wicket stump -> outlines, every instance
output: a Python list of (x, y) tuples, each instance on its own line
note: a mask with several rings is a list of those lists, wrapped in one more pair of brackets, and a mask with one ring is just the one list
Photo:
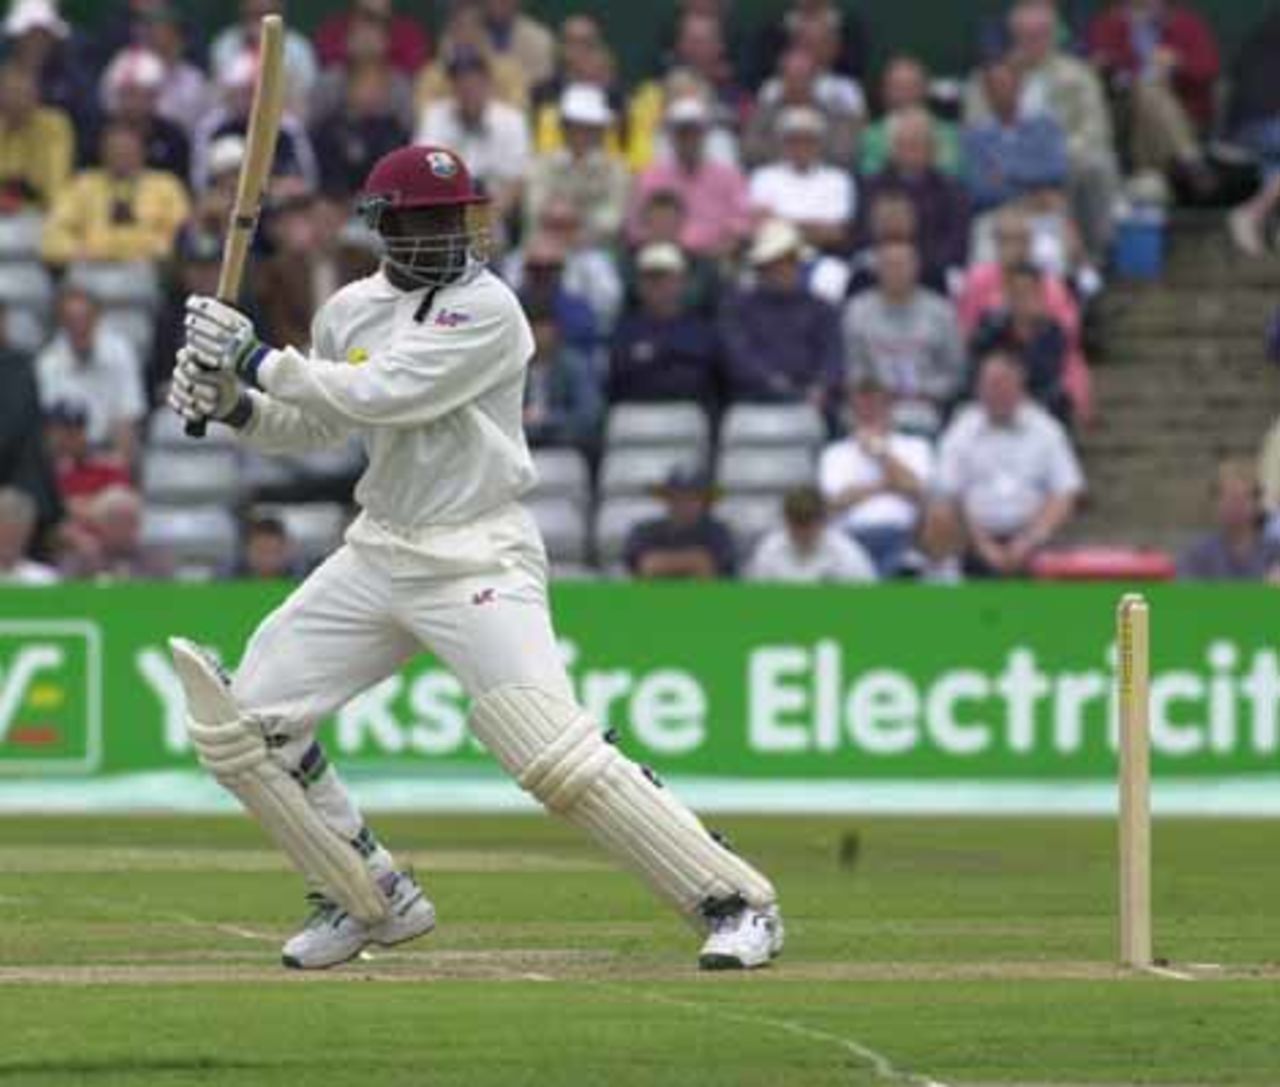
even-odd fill
[(1119, 727), (1119, 956), (1122, 965), (1142, 970), (1153, 965), (1150, 886), (1149, 608), (1143, 595), (1131, 593), (1122, 597), (1117, 608), (1118, 697)]

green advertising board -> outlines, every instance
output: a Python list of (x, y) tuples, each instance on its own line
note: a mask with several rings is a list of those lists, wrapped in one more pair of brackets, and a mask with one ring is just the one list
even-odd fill
[[(667, 775), (744, 782), (1104, 782), (1114, 779), (1114, 588), (1057, 586), (817, 588), (588, 584), (559, 585), (554, 594), (557, 625), (579, 699), (602, 724), (619, 730), (625, 750)], [(98, 779), (194, 767), (183, 724), (182, 696), (164, 646), (177, 632), (212, 645), (232, 666), (253, 626), (288, 592), (288, 586), (240, 584), (65, 587), (0, 592), (0, 800), (6, 787), (78, 777)], [(1275, 634), (1280, 600), (1265, 588), (1152, 587), (1152, 747), (1156, 777), (1190, 782), (1272, 776), (1280, 772), (1280, 667)], [(393, 777), (444, 781), (494, 776), (487, 756), (467, 734), (467, 698), (455, 679), (425, 655), (344, 707), (320, 732), (335, 761), (359, 778)]]

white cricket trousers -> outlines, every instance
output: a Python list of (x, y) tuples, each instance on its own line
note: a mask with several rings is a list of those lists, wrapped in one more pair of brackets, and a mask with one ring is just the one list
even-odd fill
[(551, 625), (547, 595), (547, 565), (542, 543), (530, 516), (515, 505), (470, 526), (429, 530), (412, 538), (397, 537), (362, 516), (348, 533), (348, 542), (310, 575), (253, 633), (234, 678), (232, 692), (243, 715), (271, 737), (276, 757), (306, 780), (308, 797), (325, 819), (346, 838), (369, 840), (369, 864), (376, 870), (391, 867), (391, 856), (374, 844), (344, 784), (313, 742), (317, 724), (356, 695), (397, 671), (405, 662), (426, 649), (454, 673), (472, 699), (503, 684), (533, 684), (573, 702), (574, 696)]

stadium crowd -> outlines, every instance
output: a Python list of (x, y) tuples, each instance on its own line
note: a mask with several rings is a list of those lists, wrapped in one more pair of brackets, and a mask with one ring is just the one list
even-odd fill
[[(1117, 207), (1127, 198), (1165, 202), (1214, 187), (1205, 138), (1223, 127), (1261, 163), (1259, 190), (1229, 214), (1230, 235), (1245, 255), (1262, 254), (1280, 197), (1279, 12), (1259, 27), (1240, 54), (1228, 118), (1215, 105), (1220, 59), (1212, 30), (1191, 4), (1120, 0), (1079, 26), (1051, 0), (1018, 0), (980, 31), (975, 68), (961, 81), (938, 80), (904, 43), (871, 43), (857, 14), (830, 0), (794, 0), (755, 35), (737, 23), (727, 0), (684, 0), (675, 7), (662, 63), (638, 83), (623, 83), (604, 19), (585, 10), (548, 27), (512, 0), (456, 0), (431, 28), (412, 2), (354, 0), (308, 36), (291, 27), (286, 44), (288, 103), (246, 302), (267, 341), (306, 346), (315, 308), (342, 285), (377, 268), (377, 241), (354, 214), (360, 183), (378, 156), (409, 141), (448, 145), (464, 157), (490, 196), (491, 264), (521, 296), (536, 336), (524, 410), (544, 481), (531, 500), (559, 569), (665, 577), (851, 580), (1025, 576), (1070, 520), (1086, 486), (1071, 435), (1091, 420), (1089, 328), (1105, 279)], [(206, 38), (172, 0), (117, 0), (92, 28), (72, 25), (52, 0), (11, 0), (0, 32), (0, 583), (160, 576), (297, 577), (336, 540), (361, 461), (358, 447), (280, 462), (240, 451), (217, 426), (203, 445), (187, 441), (162, 405), (188, 292), (213, 293), (255, 80), (257, 23), (283, 0), (242, 0), (240, 20)], [(1256, 528), (1259, 513), (1251, 471), (1235, 466), (1219, 478), (1221, 531), (1188, 553), (1185, 570), (1199, 577), (1265, 576), (1280, 557)]]

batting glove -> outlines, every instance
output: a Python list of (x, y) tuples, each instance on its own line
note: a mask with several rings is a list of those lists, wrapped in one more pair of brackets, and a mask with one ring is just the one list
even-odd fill
[(236, 376), (229, 370), (216, 368), (190, 348), (186, 347), (179, 350), (168, 397), (169, 406), (180, 416), (188, 421), (221, 420), (236, 425), (236, 417), (244, 413), (248, 398)]
[(271, 349), (259, 339), (250, 318), (234, 307), (210, 296), (194, 295), (187, 300), (185, 323), (185, 345), (196, 353), (204, 363), (215, 369), (229, 371), (242, 377), (251, 384), (256, 384), (257, 368)]

